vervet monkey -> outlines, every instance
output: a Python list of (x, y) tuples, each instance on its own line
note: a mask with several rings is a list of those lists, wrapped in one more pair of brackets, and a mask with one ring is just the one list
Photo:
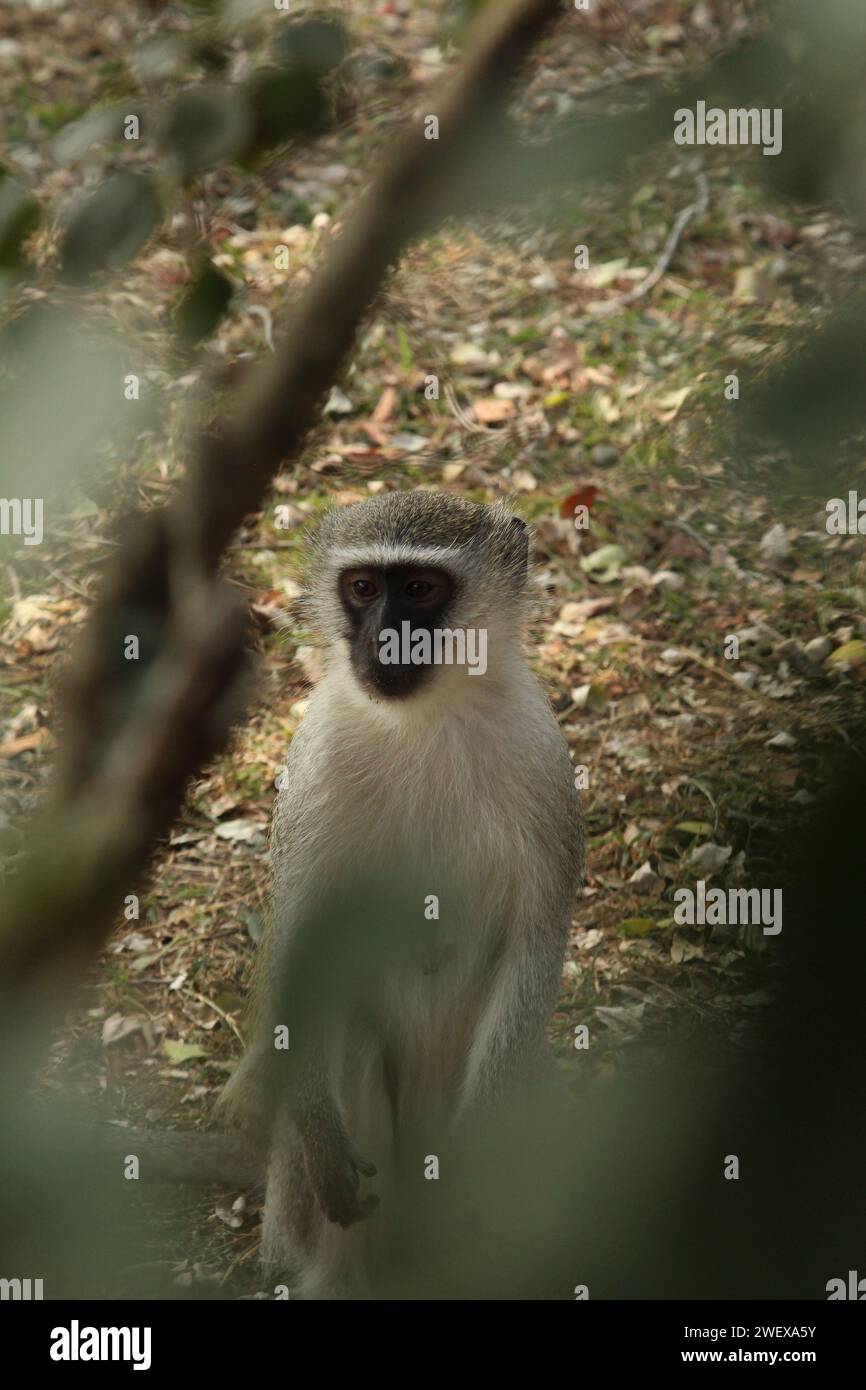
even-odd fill
[[(305, 604), (325, 646), (325, 670), (292, 741), (272, 823), (273, 889), (270, 935), (257, 985), (259, 1026), (226, 1095), (226, 1104), (269, 1135), (263, 1241), (265, 1264), (294, 1271), (302, 1297), (363, 1297), (375, 1292), (377, 1246), (392, 1184), (465, 1114), (494, 1101), (532, 1067), (558, 991), (575, 893), (583, 872), (583, 833), (573, 769), (554, 716), (521, 648), (527, 594), (528, 532), (524, 522), (501, 507), (424, 491), (390, 493), (328, 513), (314, 532)], [(339, 1002), (321, 1010), (334, 971)], [(464, 652), (484, 652), (485, 661), (458, 663)], [(295, 967), (304, 981), (290, 1006)], [(290, 1045), (282, 1052), (274, 1037), (281, 1028)], [(328, 934), (316, 958), (316, 934)], [(399, 651), (388, 633), (405, 639)]]

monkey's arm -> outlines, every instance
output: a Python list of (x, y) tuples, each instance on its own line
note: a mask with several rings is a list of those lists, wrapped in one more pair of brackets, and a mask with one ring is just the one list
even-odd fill
[[(320, 1061), (308, 1056), (287, 1075), (277, 1075), (279, 1066), (269, 1037), (261, 1035), (248, 1052), (222, 1096), (221, 1110), (245, 1121), (248, 1127), (263, 1135), (272, 1159), (280, 1160), (274, 1151), (284, 1147), (301, 1155), (310, 1186), (326, 1218), (346, 1227), (368, 1216), (378, 1204), (378, 1197), (371, 1193), (359, 1198), (360, 1177), (373, 1177), (377, 1169), (356, 1150), (343, 1121), (337, 1087)], [(288, 1139), (292, 1133), (297, 1141), (294, 1148)]]
[(554, 1006), (559, 987), (569, 924), (566, 920), (552, 927), (546, 920), (543, 925), (523, 931), (518, 941), (510, 943), (500, 962), (489, 999), (481, 1015), (469, 1051), (459, 1108), (460, 1113), (497, 1101), (520, 1076), (531, 1068), (541, 1049), (546, 1022)]
[[(368, 1216), (379, 1203), (376, 1195), (359, 1196), (360, 1179), (376, 1175), (375, 1166), (359, 1154), (344, 1123), (335, 1069), (327, 1060), (332, 1053), (325, 1018), (304, 1011), (306, 1026), (297, 1030), (300, 1043), (291, 1053), (274, 1050), (272, 1025), (276, 1000), (270, 998), (270, 1017), (263, 1007), (253, 1042), (223, 1095), (223, 1107), (265, 1136), (271, 1160), (278, 1165), (284, 1158), (279, 1151), (284, 1149), (302, 1161), (312, 1192), (327, 1219), (346, 1227)], [(294, 1016), (289, 1002), (276, 1010), (282, 1018)], [(267, 987), (269, 994), (274, 988), (273, 979)]]
[(373, 1177), (376, 1173), (375, 1165), (362, 1157), (348, 1134), (333, 1091), (324, 1072), (311, 1068), (305, 1076), (302, 1088), (292, 1107), (292, 1118), (299, 1137), (308, 1179), (321, 1209), (328, 1220), (347, 1227), (369, 1216), (379, 1203), (379, 1197), (371, 1193), (361, 1198), (359, 1192), (361, 1177)]
[(576, 893), (585, 876), (585, 844), (581, 802), (573, 783), (573, 771), (554, 725), (556, 752), (551, 761), (551, 775), (541, 782), (541, 803), (547, 810), (544, 835), (537, 841), (537, 868), (531, 897), (515, 905), (515, 917), (510, 926), (485, 1007), (481, 1013), (468, 1053), (458, 1113), (494, 1101), (538, 1060), (543, 1045), (545, 1025), (555, 1005), (559, 989)]

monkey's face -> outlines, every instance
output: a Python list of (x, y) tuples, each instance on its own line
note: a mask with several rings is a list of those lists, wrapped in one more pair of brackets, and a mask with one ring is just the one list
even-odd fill
[(345, 569), (339, 575), (339, 596), (347, 621), (347, 631), (353, 671), (360, 685), (375, 698), (406, 699), (430, 681), (435, 669), (437, 645), (436, 634), (445, 631), (458, 589), (456, 579), (443, 568), (396, 564), (380, 568), (363, 566)]

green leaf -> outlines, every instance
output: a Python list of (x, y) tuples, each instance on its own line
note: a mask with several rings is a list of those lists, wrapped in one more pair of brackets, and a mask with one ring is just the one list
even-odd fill
[(583, 570), (603, 583), (610, 582), (618, 577), (622, 567), (627, 557), (627, 553), (622, 546), (611, 544), (600, 547), (580, 560), (580, 565)]
[(298, 135), (310, 136), (322, 133), (327, 127), (330, 119), (330, 105), (321, 85), (319, 76), (311, 70), (289, 71), (266, 69), (255, 75), (250, 81), (248, 94), (253, 116), (253, 134), (251, 146), (253, 152), (264, 150)]
[(634, 917), (622, 920), (618, 929), (619, 935), (632, 938), (642, 938), (658, 928), (661, 924), (656, 919), (639, 917)]
[(195, 1044), (188, 1044), (176, 1040), (164, 1039), (163, 1046), (168, 1059), (175, 1063), (181, 1063), (198, 1058), (203, 1058), (208, 1055), (206, 1050)]
[(193, 281), (177, 306), (174, 321), (175, 332), (182, 343), (187, 346), (195, 346), (210, 335), (226, 311), (234, 292), (231, 282), (211, 264), (207, 264)]
[[(10, 372), (0, 372), (0, 496), (41, 496), (57, 500), (45, 503), (65, 515), (74, 482), (82, 469), (92, 470), (94, 456), (104, 445), (107, 432), (112, 433), (129, 418), (129, 408), (118, 385), (125, 344), (105, 327), (96, 335), (76, 312), (48, 305), (43, 299), (11, 320), (0, 334), (0, 363), (9, 365)], [(51, 410), (46, 410), (46, 382), (51, 382)]]
[(136, 955), (127, 967), (131, 975), (143, 972), (159, 959), (159, 952), (153, 952)]
[(607, 695), (606, 688), (601, 683), (588, 683), (580, 687), (575, 688), (572, 692), (572, 699), (576, 708), (581, 709), (587, 709), (593, 713), (600, 713), (605, 710), (607, 703)]
[(51, 148), (54, 158), (61, 162), (72, 162), (86, 156), (94, 144), (102, 141), (119, 140), (123, 137), (124, 118), (129, 112), (128, 103), (116, 103), (92, 110), (79, 119), (64, 126), (51, 141)]
[(135, 256), (159, 224), (162, 216), (162, 207), (153, 175), (122, 172), (107, 179), (79, 205), (66, 230), (61, 247), (61, 275), (68, 282), (81, 285), (96, 271), (121, 267)]
[(225, 1013), (230, 1014), (239, 1012), (243, 1009), (245, 1001), (241, 995), (229, 989), (218, 994), (214, 1001), (217, 1007)]
[(862, 350), (863, 324), (866, 313), (866, 294), (853, 296), (825, 326), (801, 339), (787, 360), (758, 384), (740, 421), (741, 428), (772, 436), (796, 456), (808, 460), (810, 468), (830, 477), (833, 488), (839, 485), (836, 479), (847, 476), (845, 460), (839, 469), (832, 455), (848, 436), (862, 429), (863, 400), (866, 393), (866, 361)]
[(283, 65), (295, 68), (305, 68), (318, 73), (328, 72), (342, 62), (347, 53), (347, 40), (343, 26), (333, 19), (312, 19), (288, 25), (281, 32), (274, 46), (275, 57)]
[(689, 835), (709, 835), (713, 828), (710, 822), (703, 821), (685, 821), (678, 824), (674, 827), (676, 831)]
[(404, 327), (402, 323), (396, 324), (396, 333), (398, 344), (398, 349), (401, 368), (405, 371), (411, 370), (413, 363), (413, 356), (410, 343)]
[(866, 644), (861, 640), (855, 639), (845, 643), (834, 651), (828, 656), (826, 664), (833, 668), (849, 666), (858, 667), (863, 665), (866, 660)]
[(4, 177), (0, 182), (0, 267), (14, 269), (21, 265), (23, 260), (22, 245), (38, 224), (41, 214), (40, 206), (24, 186), (11, 177)]
[(256, 909), (251, 909), (240, 915), (246, 926), (249, 936), (254, 943), (258, 943), (262, 938), (264, 930), (264, 923), (260, 913)]
[(212, 82), (187, 89), (176, 98), (163, 134), (163, 140), (177, 164), (182, 178), (188, 178), (200, 171), (218, 166), (239, 156), (250, 143), (254, 120), (245, 91), (237, 86)]

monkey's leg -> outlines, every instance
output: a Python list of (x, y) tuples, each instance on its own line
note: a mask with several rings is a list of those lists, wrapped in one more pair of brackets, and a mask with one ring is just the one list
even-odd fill
[[(369, 1298), (369, 1216), (379, 1201), (375, 1194), (359, 1197), (360, 1176), (371, 1177), (376, 1168), (360, 1155), (344, 1124), (336, 1103), (320, 1076), (309, 1078), (303, 1095), (283, 1104), (274, 1127), (268, 1166), (262, 1245), (263, 1263), (272, 1270), (285, 1270), (301, 1298)], [(371, 1115), (382, 1107), (382, 1097), (372, 1094), (359, 1076), (352, 1088), (352, 1116), (369, 1135)]]
[(319, 1205), (305, 1169), (302, 1148), (296, 1134), (284, 1133), (277, 1148), (276, 1139), (268, 1174), (262, 1236), (262, 1260), (269, 1275), (277, 1281), (282, 1278), (289, 1284), (291, 1294), (305, 1300), (334, 1299), (367, 1299), (370, 1295), (366, 1255), (366, 1222), (347, 1229), (327, 1220)]
[(286, 1274), (291, 1282), (299, 1277), (304, 1264), (314, 1250), (319, 1226), (323, 1219), (315, 1199), (305, 1168), (300, 1140), (287, 1112), (283, 1109), (273, 1125), (267, 1171), (261, 1250), (262, 1263), (271, 1274)]

